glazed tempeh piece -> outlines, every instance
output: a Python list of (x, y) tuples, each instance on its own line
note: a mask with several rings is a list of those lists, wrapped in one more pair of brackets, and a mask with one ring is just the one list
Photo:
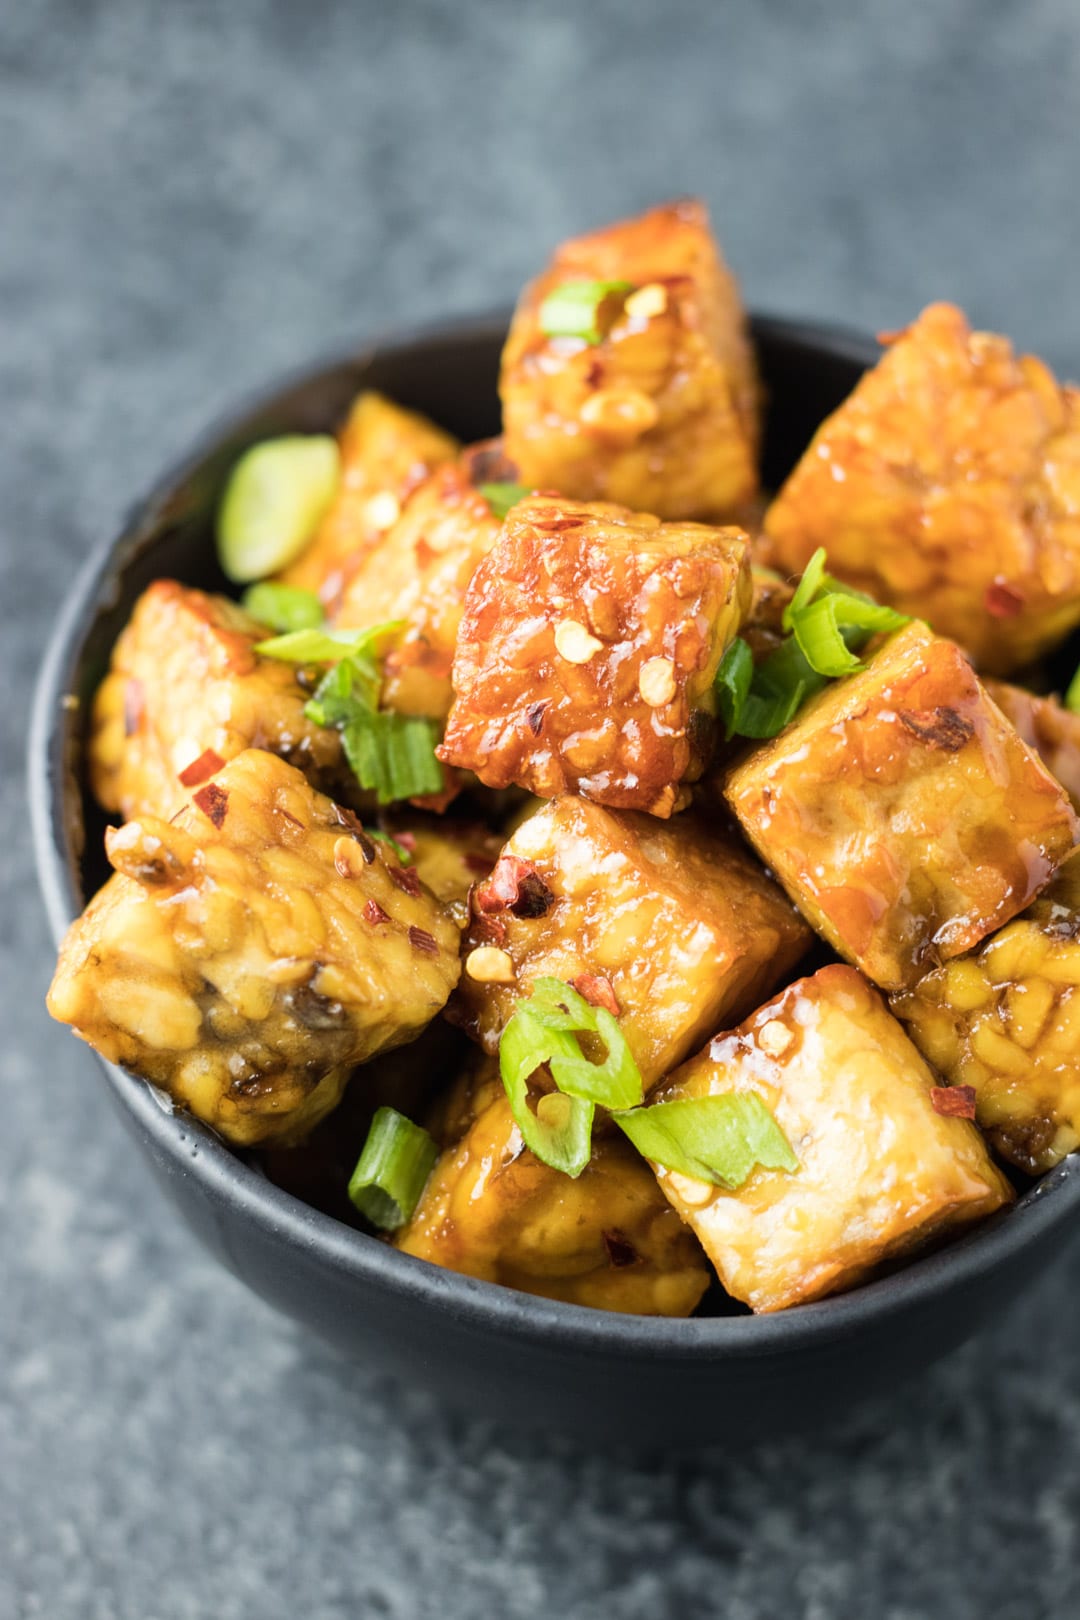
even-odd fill
[(978, 1121), (1000, 1155), (1032, 1175), (1048, 1170), (1080, 1145), (1080, 855), (1073, 855), (1029, 909), (983, 943), (979, 950), (927, 975), (911, 992), (893, 999), (893, 1008), (926, 1058), (953, 1085), (973, 1087)]
[(410, 857), (412, 866), (427, 889), (463, 923), (467, 913), (467, 901), (470, 888), (489, 874), (501, 851), (503, 838), (482, 823), (449, 817), (411, 814), (393, 818), (390, 824), (391, 835), (400, 842)]
[[(575, 499), (614, 501), (672, 519), (718, 519), (737, 514), (757, 488), (758, 390), (755, 364), (736, 284), (720, 255), (703, 205), (686, 199), (562, 244), (546, 271), (522, 295), (504, 352), (500, 384), (506, 448), (527, 486), (557, 490)], [(545, 333), (545, 300), (569, 283), (628, 282), (600, 302), (597, 342)]]
[(907, 613), (926, 617), (939, 633), (954, 638), (988, 671), (1004, 674), (1033, 660), (1080, 622), (1080, 391), (1059, 385), (1045, 365), (1031, 356), (1016, 356), (1005, 338), (971, 330), (961, 310), (947, 304), (931, 305), (908, 330), (894, 337), (878, 366), (864, 376), (849, 398), (822, 426), (765, 517), (766, 552), (783, 569), (800, 573), (817, 547), (826, 546), (832, 573)]
[(576, 1181), (549, 1167), (524, 1147), (493, 1060), (483, 1059), (478, 1069), (461, 1080), (439, 1113), (450, 1124), (449, 1137), (410, 1223), (394, 1236), (398, 1249), (450, 1269), (534, 1294), (611, 1311), (680, 1317), (691, 1315), (709, 1284), (709, 1270), (699, 1245), (663, 1197), (649, 1168), (620, 1133), (610, 1131), (594, 1139), (592, 1160)]
[(309, 694), (298, 682), (295, 666), (256, 654), (254, 645), (271, 634), (231, 601), (161, 579), (144, 591), (113, 651), (110, 669), (94, 699), (87, 763), (93, 792), (104, 807), (127, 818), (148, 814), (170, 819), (217, 768), (251, 746), (273, 751), (303, 771), (317, 787), (342, 795), (357, 792), (342, 756), (339, 734), (308, 721), (303, 712)]
[(314, 791), (299, 772), (271, 753), (248, 749), (204, 784), (171, 823), (147, 816), (107, 833), (107, 850), (115, 873), (68, 932), (49, 996), (49, 1009), (104, 1056), (152, 1082), (235, 1144), (296, 1141), (337, 1102), (351, 1066), (416, 1036), (444, 1005), (459, 973), (459, 931), (411, 869), (401, 869), (386, 843), (368, 838), (357, 818)]
[(781, 1310), (855, 1285), (881, 1264), (990, 1214), (1012, 1200), (1010, 1185), (992, 1163), (977, 1129), (965, 1119), (937, 1112), (934, 1076), (875, 991), (853, 968), (834, 964), (791, 986), (734, 1031), (720, 1035), (672, 1076), (659, 1101), (750, 1090), (759, 1094), (788, 1138), (800, 1163), (795, 1171), (757, 1169), (734, 1191), (658, 1167), (659, 1183), (679, 1214), (693, 1227), (728, 1292), (758, 1312)]
[(780, 890), (742, 850), (687, 813), (668, 823), (627, 812), (613, 812), (567, 796), (547, 803), (515, 829), (491, 878), (472, 891), (472, 919), (464, 942), (465, 962), (455, 1015), (488, 1052), (493, 1052), (516, 1003), (533, 979), (548, 975), (576, 985), (583, 995), (615, 1012), (647, 1086), (655, 1084), (720, 1022), (742, 1017), (792, 969), (808, 947), (812, 936)]
[(818, 932), (881, 987), (892, 991), (913, 985), (930, 969), (967, 950), (1026, 906), (1075, 844), (1080, 824), (1060, 786), (1005, 720), (957, 648), (915, 622), (888, 639), (861, 672), (834, 684), (811, 702), (777, 738), (755, 750), (730, 772), (725, 795), (744, 831)]
[(439, 468), (411, 497), (398, 521), (363, 557), (347, 584), (336, 621), (340, 627), (367, 628), (390, 620), (405, 620), (405, 629), (386, 656), (381, 702), (388, 709), (440, 719), (448, 713), (452, 701), (451, 668), (467, 590), (476, 570), (499, 536), (500, 523), (462, 465), (455, 463)]
[(453, 667), (454, 701), (439, 758), (475, 772), (486, 785), (499, 788), (515, 783), (544, 798), (570, 791), (604, 805), (668, 816), (688, 798), (684, 784), (699, 776), (713, 744), (714, 678), (721, 656), (751, 606), (749, 543), (742, 529), (668, 523), (618, 507), (536, 495), (518, 503), (508, 514), (499, 541), (477, 570), (468, 591)]
[(455, 457), (459, 447), (457, 441), (421, 414), (405, 409), (375, 391), (365, 391), (356, 398), (340, 435), (341, 479), (337, 497), (303, 554), (278, 576), (284, 584), (317, 592), (329, 611), (335, 609), (344, 587), (364, 555), (397, 520), (408, 497), (432, 470)]
[(1023, 739), (1039, 756), (1047, 768), (1066, 790), (1074, 807), (1080, 811), (1080, 715), (1070, 710), (1052, 696), (1039, 696), (1020, 687), (991, 679), (985, 682), (986, 690)]

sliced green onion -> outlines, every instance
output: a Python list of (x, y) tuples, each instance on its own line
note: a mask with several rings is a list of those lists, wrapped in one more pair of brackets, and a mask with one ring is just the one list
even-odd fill
[(254, 650), (262, 655), (298, 664), (312, 664), (336, 662), (347, 656), (357, 657), (380, 651), (382, 642), (403, 628), (404, 620), (386, 622), (366, 630), (319, 628), (301, 629), (257, 643)]
[(841, 589), (835, 591), (826, 586), (826, 592), (794, 616), (793, 627), (795, 638), (808, 663), (818, 673), (834, 678), (853, 673), (864, 667), (852, 649), (859, 649), (874, 634), (896, 630), (909, 622), (907, 616)]
[(261, 581), (248, 587), (241, 600), (242, 606), (251, 617), (266, 627), (279, 632), (293, 632), (316, 628), (324, 623), (325, 615), (322, 603), (314, 592), (269, 581)]
[(814, 600), (825, 576), (826, 550), (818, 547), (809, 560), (791, 600), (784, 609), (782, 616), (782, 628), (786, 631), (792, 631), (794, 616)]
[(355, 1207), (375, 1225), (384, 1230), (396, 1230), (411, 1218), (437, 1157), (437, 1147), (428, 1132), (391, 1107), (383, 1106), (376, 1111), (363, 1148), (348, 1185), (348, 1194)]
[(625, 294), (633, 290), (633, 283), (623, 280), (599, 280), (595, 281), (569, 281), (555, 288), (541, 303), (538, 318), (541, 331), (548, 337), (565, 336), (579, 338), (589, 344), (599, 344), (602, 335), (598, 323), (599, 310), (605, 299), (614, 294)]
[(756, 1166), (768, 1169), (798, 1170), (798, 1160), (789, 1142), (759, 1094), (749, 1091), (664, 1102), (617, 1115), (615, 1120), (641, 1154), (662, 1167), (733, 1191), (743, 1185)]
[(408, 849), (391, 835), (382, 830), (369, 827), (365, 827), (365, 832), (369, 837), (388, 844), (400, 866), (407, 867), (413, 864), (413, 856)]
[(434, 753), (439, 737), (439, 726), (426, 718), (358, 708), (341, 728), (343, 749), (347, 760), (362, 788), (375, 791), (379, 804), (441, 793), (444, 786), (442, 768)]
[(289, 565), (305, 548), (337, 492), (340, 474), (340, 456), (336, 440), (328, 435), (286, 436), (262, 442), (243, 454), (231, 472), (218, 513), (217, 534), (219, 559), (224, 573), (240, 584), (264, 578)]
[(527, 1023), (515, 1022), (516, 1015), (508, 1023), (501, 1038), (499, 1052), (501, 1076), (513, 1116), (527, 1146), (541, 1161), (573, 1178), (581, 1174), (591, 1158), (591, 1132), (595, 1109), (591, 1102), (557, 1093), (544, 1095), (538, 1100), (535, 1111), (528, 1105), (529, 1079), (540, 1065), (536, 1060), (534, 1029)]
[(495, 518), (504, 519), (511, 508), (527, 496), (530, 492), (526, 486), (512, 482), (496, 482), (479, 485), (479, 492), (487, 502)]
[(1074, 713), (1080, 713), (1080, 668), (1079, 666), (1066, 691), (1063, 701), (1065, 707)]
[(737, 636), (726, 649), (717, 670), (714, 684), (719, 714), (725, 729), (725, 740), (730, 741), (736, 731), (750, 690), (754, 669), (752, 652), (747, 642)]
[(380, 669), (375, 660), (367, 655), (345, 655), (326, 672), (304, 709), (305, 716), (316, 724), (328, 727), (342, 727), (354, 718), (358, 708), (373, 709), (377, 707), (381, 685)]

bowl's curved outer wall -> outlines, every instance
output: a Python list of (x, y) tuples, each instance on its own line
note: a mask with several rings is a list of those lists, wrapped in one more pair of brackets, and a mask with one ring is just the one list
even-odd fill
[[(404, 1256), (312, 1209), (272, 1185), (195, 1122), (165, 1112), (151, 1090), (103, 1064), (114, 1102), (166, 1195), (207, 1249), (260, 1295), (348, 1352), (496, 1422), (561, 1431), (588, 1442), (687, 1446), (752, 1438), (822, 1421), (868, 1392), (883, 1390), (957, 1344), (1009, 1301), (1059, 1249), (1080, 1204), (1080, 1173), (1073, 1157), (1025, 1196), (1018, 1208), (950, 1247), (846, 1296), (771, 1317), (719, 1317), (682, 1322), (615, 1316), (536, 1299), (448, 1273)], [(216, 500), (229, 467), (241, 449), (270, 433), (332, 429), (360, 386), (378, 387), (472, 439), (497, 431), (495, 377), (506, 317), (495, 316), (388, 341), (321, 365), (236, 415), (135, 511), (120, 538), (92, 559), (65, 607), (41, 673), (31, 731), (30, 783), (36, 847), (43, 892), (57, 939), (102, 876), (100, 818), (80, 786), (81, 717), (137, 593), (154, 577), (170, 574), (211, 587), (222, 584), (208, 543)], [(774, 486), (876, 352), (868, 341), (829, 329), (761, 318), (754, 325), (770, 405), (765, 452), (765, 480)], [(79, 857), (84, 825), (88, 858)]]

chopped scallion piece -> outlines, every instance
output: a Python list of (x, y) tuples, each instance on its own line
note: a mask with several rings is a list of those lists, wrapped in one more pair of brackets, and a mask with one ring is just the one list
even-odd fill
[(599, 326), (599, 310), (609, 296), (628, 293), (633, 290), (633, 283), (623, 280), (599, 280), (595, 281), (568, 281), (553, 289), (541, 304), (538, 318), (541, 331), (548, 337), (576, 337), (589, 344), (600, 343), (602, 335)]
[(717, 670), (715, 686), (719, 715), (725, 729), (725, 740), (730, 741), (736, 731), (749, 693), (754, 670), (752, 652), (747, 642), (737, 636), (726, 649)]
[(786, 631), (792, 631), (795, 616), (812, 601), (817, 594), (825, 576), (826, 553), (824, 548), (818, 548), (810, 558), (791, 600), (784, 609), (782, 616), (782, 628)]
[(789, 1142), (760, 1095), (749, 1090), (695, 1098), (677, 1099), (615, 1115), (616, 1121), (640, 1153), (662, 1167), (733, 1191), (741, 1186), (756, 1167), (797, 1171), (799, 1162)]
[(328, 435), (285, 436), (266, 441), (245, 452), (231, 472), (219, 510), (217, 529), (219, 561), (226, 576), (239, 584), (265, 578), (290, 564), (305, 548), (337, 492), (340, 473), (340, 456), (336, 440)]
[(364, 827), (367, 836), (389, 845), (399, 865), (403, 867), (407, 867), (413, 864), (413, 857), (409, 850), (401, 843), (391, 835), (382, 830), (369, 827)]
[(362, 631), (344, 629), (318, 628), (301, 629), (257, 643), (254, 650), (262, 655), (297, 664), (333, 663), (348, 657), (371, 656), (382, 650), (382, 643), (402, 628), (404, 621), (389, 621)]
[(494, 516), (500, 520), (505, 518), (511, 508), (530, 493), (528, 487), (512, 482), (496, 482), (479, 485), (479, 492), (487, 502)]
[(1071, 681), (1065, 693), (1063, 701), (1066, 708), (1075, 713), (1080, 713), (1080, 668), (1078, 668)]
[(908, 622), (907, 616), (858, 596), (826, 586), (826, 592), (800, 610), (793, 618), (793, 631), (801, 651), (812, 669), (818, 673), (833, 678), (856, 672), (864, 666), (851, 649), (861, 647), (873, 634), (896, 630)]
[(354, 713), (341, 727), (343, 751), (361, 787), (375, 791), (379, 804), (437, 794), (443, 789), (444, 781), (441, 767), (433, 752), (440, 736), (436, 723), (425, 718), (363, 708), (358, 704)]
[(263, 625), (278, 632), (293, 632), (317, 628), (324, 623), (325, 615), (322, 603), (314, 592), (269, 581), (261, 581), (250, 586), (243, 594), (242, 606), (251, 617)]
[(396, 1230), (411, 1218), (437, 1157), (437, 1147), (428, 1132), (391, 1107), (383, 1106), (376, 1111), (358, 1162), (349, 1181), (348, 1194), (355, 1207), (375, 1225), (384, 1230)]

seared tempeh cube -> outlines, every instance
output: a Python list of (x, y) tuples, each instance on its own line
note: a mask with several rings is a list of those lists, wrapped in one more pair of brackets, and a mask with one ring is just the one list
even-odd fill
[(534, 495), (511, 509), (497, 544), (477, 570), (468, 591), (453, 668), (454, 700), (439, 758), (475, 772), (484, 783), (499, 788), (515, 783), (544, 798), (571, 791), (596, 802), (667, 817), (689, 797), (683, 784), (699, 776), (713, 744), (714, 672), (752, 602), (748, 539), (741, 529), (667, 523), (623, 508)]
[(911, 991), (893, 999), (893, 1008), (926, 1058), (952, 1085), (973, 1088), (977, 1119), (999, 1154), (1030, 1174), (1045, 1172), (1080, 1145), (1080, 856), (1072, 856), (1029, 909), (983, 943), (979, 950), (929, 974)]
[[(522, 295), (504, 352), (500, 383), (506, 449), (527, 486), (558, 490), (571, 498), (610, 500), (673, 519), (735, 516), (756, 491), (759, 394), (754, 359), (736, 283), (721, 258), (702, 203), (684, 199), (562, 244), (547, 270)], [(599, 282), (620, 283), (598, 303), (596, 329), (584, 337), (547, 334), (551, 296), (570, 286)]]
[(93, 791), (103, 806), (127, 818), (147, 814), (169, 819), (220, 766), (251, 746), (272, 750), (299, 768), (320, 788), (342, 794), (357, 791), (343, 760), (339, 733), (318, 726), (304, 716), (304, 706), (310, 694), (298, 683), (296, 667), (255, 653), (255, 644), (272, 634), (227, 598), (209, 595), (169, 580), (158, 580), (142, 594), (114, 648), (110, 669), (94, 698), (87, 764)]
[(1039, 696), (1018, 686), (991, 679), (985, 682), (986, 690), (1023, 739), (1038, 755), (1054, 777), (1066, 790), (1075, 809), (1080, 810), (1080, 714), (1068, 709), (1053, 696)]
[(406, 409), (374, 391), (364, 391), (356, 398), (340, 435), (341, 479), (336, 498), (303, 554), (279, 576), (284, 584), (317, 592), (330, 611), (336, 606), (344, 586), (364, 555), (396, 521), (408, 497), (432, 470), (455, 457), (459, 448), (456, 440), (422, 415)]
[(397, 1248), (443, 1267), (541, 1296), (612, 1311), (679, 1317), (691, 1315), (709, 1283), (709, 1270), (698, 1243), (665, 1200), (650, 1169), (618, 1131), (595, 1134), (592, 1159), (576, 1180), (544, 1164), (525, 1148), (502, 1087), (497, 1064), (487, 1058), (456, 1085), (440, 1113), (453, 1126), (410, 1223), (394, 1236)]
[(756, 1169), (736, 1191), (657, 1166), (659, 1183), (679, 1214), (693, 1227), (727, 1291), (757, 1312), (776, 1311), (853, 1286), (879, 1265), (994, 1212), (1012, 1199), (1009, 1184), (991, 1161), (977, 1129), (965, 1119), (937, 1111), (935, 1078), (873, 988), (852, 968), (834, 964), (792, 985), (736, 1029), (718, 1037), (674, 1074), (659, 1101), (754, 1090), (771, 1111), (800, 1161), (795, 1171)]
[(611, 812), (569, 796), (547, 803), (515, 829), (490, 879), (474, 888), (456, 1016), (489, 1053), (497, 1049), (502, 1030), (532, 979), (549, 975), (575, 985), (587, 1000), (615, 1012), (647, 1086), (653, 1085), (721, 1022), (742, 1017), (793, 968), (810, 944), (811, 935), (779, 889), (744, 851), (687, 813), (668, 823), (627, 812)]
[(452, 702), (451, 668), (467, 590), (476, 570), (499, 536), (500, 522), (461, 464), (440, 467), (411, 497), (398, 521), (362, 558), (346, 586), (336, 622), (341, 627), (367, 628), (391, 620), (405, 620), (405, 629), (385, 658), (382, 705), (397, 712), (443, 718)]
[(500, 853), (504, 838), (481, 822), (440, 815), (412, 814), (394, 816), (389, 824), (390, 835), (401, 844), (425, 887), (463, 924), (467, 914), (467, 901), (470, 888), (490, 873)]
[(1080, 391), (1059, 385), (1043, 362), (1015, 354), (1005, 338), (971, 330), (959, 308), (932, 304), (908, 330), (890, 339), (886, 355), (820, 429), (765, 517), (767, 553), (783, 569), (800, 573), (817, 547), (826, 546), (831, 572), (903, 611), (927, 618), (938, 632), (960, 641), (981, 668), (1000, 674), (1018, 668), (1055, 644), (1080, 620)]
[(300, 773), (273, 754), (248, 749), (193, 793), (192, 802), (170, 823), (147, 816), (106, 834), (114, 874), (69, 931), (49, 996), (49, 1010), (107, 1058), (150, 1081), (235, 1143), (297, 1140), (338, 1101), (350, 1067), (414, 1037), (442, 1008), (459, 975), (459, 931), (411, 869), (400, 868), (387, 843), (368, 838), (356, 816), (315, 792)]
[(1026, 906), (1075, 844), (1080, 825), (1062, 789), (992, 703), (958, 648), (914, 622), (888, 639), (860, 672), (827, 688), (775, 739), (754, 751), (729, 774), (726, 797), (748, 837), (817, 930), (845, 957), (887, 991), (911, 986), (930, 969), (967, 950)]

